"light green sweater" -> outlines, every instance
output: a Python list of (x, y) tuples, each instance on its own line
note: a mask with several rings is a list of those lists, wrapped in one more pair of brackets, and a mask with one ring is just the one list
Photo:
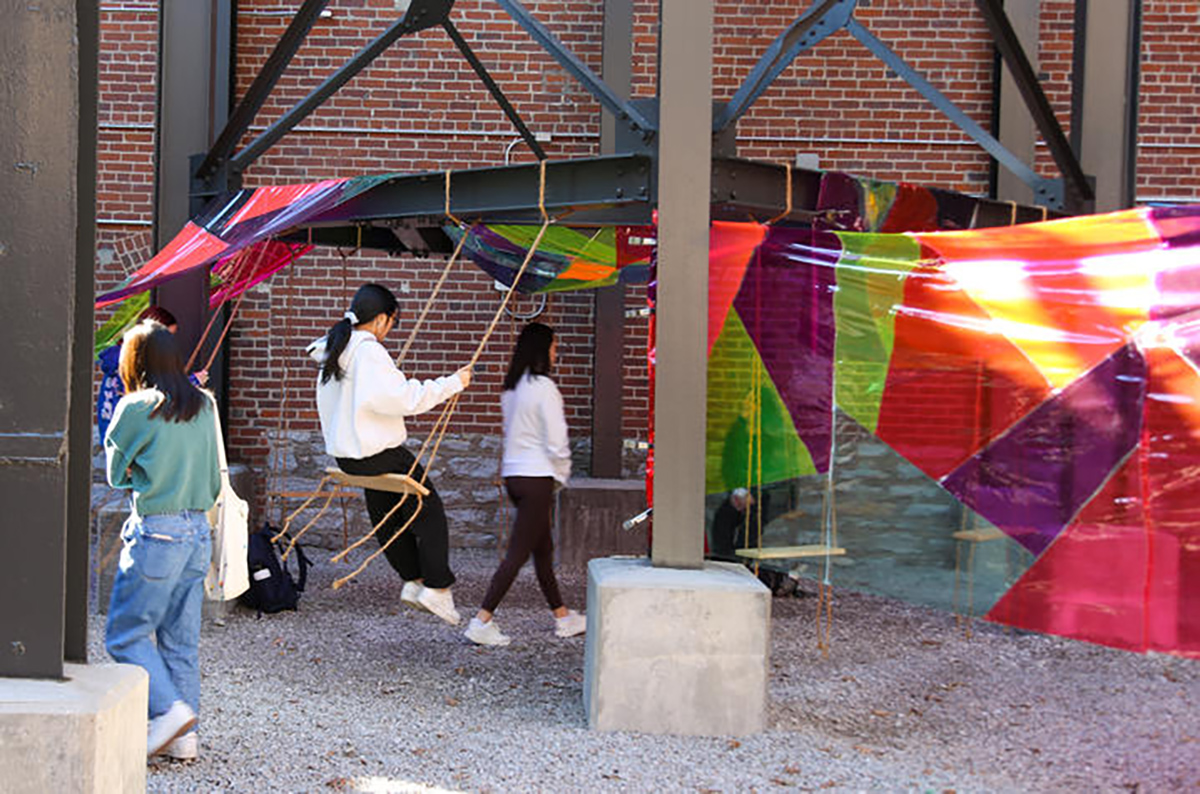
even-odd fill
[(190, 422), (172, 422), (149, 416), (163, 396), (158, 390), (148, 389), (125, 395), (118, 403), (105, 437), (108, 482), (115, 488), (133, 489), (134, 510), (141, 516), (179, 512), (185, 510), (206, 511), (213, 505), (220, 491), (220, 476), (216, 432), (211, 401), (206, 397), (199, 413)]

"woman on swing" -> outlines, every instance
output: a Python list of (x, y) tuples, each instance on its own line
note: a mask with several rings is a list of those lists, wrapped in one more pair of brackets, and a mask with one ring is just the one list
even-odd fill
[[(425, 471), (403, 445), (407, 438), (404, 417), (423, 413), (463, 390), (471, 380), (471, 368), (464, 368), (451, 375), (423, 381), (405, 378), (381, 343), (396, 324), (398, 303), (392, 291), (378, 284), (365, 284), (357, 290), (349, 309), (324, 337), (309, 345), (310, 355), (321, 364), (317, 393), (318, 410), (326, 450), (346, 474), (369, 476), (387, 473), (408, 474), (419, 482)], [(461, 622), (449, 588), (456, 581), (448, 562), (448, 529), (444, 506), (431, 481), (424, 482), (429, 492), (414, 523), (384, 551), (388, 561), (404, 581), (400, 598), (406, 605), (430, 612), (453, 626)], [(397, 493), (365, 489), (368, 513), (377, 526), (403, 496)], [(417, 504), (411, 496), (375, 535), (382, 546), (412, 517)]]

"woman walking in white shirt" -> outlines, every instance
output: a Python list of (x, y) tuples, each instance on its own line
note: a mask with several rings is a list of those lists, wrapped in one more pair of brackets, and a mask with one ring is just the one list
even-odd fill
[(540, 323), (529, 323), (521, 332), (505, 379), (501, 403), (503, 418), (504, 442), (501, 472), (510, 499), (517, 511), (506, 555), (493, 577), (480, 610), (470, 622), (464, 636), (480, 645), (507, 645), (511, 641), (498, 627), (492, 616), (526, 560), (532, 555), (539, 586), (556, 620), (556, 635), (563, 638), (578, 635), (587, 630), (584, 616), (564, 606), (553, 569), (553, 550), (550, 520), (551, 500), (556, 486), (565, 485), (570, 475), (571, 463), (562, 396), (549, 374), (557, 357), (557, 345), (552, 328)]
[[(347, 474), (371, 476), (386, 473), (409, 474), (420, 482), (425, 470), (419, 465), (413, 468), (415, 456), (403, 446), (408, 436), (403, 417), (423, 413), (463, 390), (470, 382), (471, 370), (466, 367), (449, 376), (422, 381), (404, 377), (381, 343), (397, 321), (397, 300), (392, 292), (379, 284), (366, 284), (358, 289), (348, 310), (323, 338), (309, 345), (309, 353), (322, 364), (316, 396), (326, 450)], [(424, 481), (429, 493), (414, 523), (384, 551), (389, 562), (405, 582), (400, 597), (404, 604), (430, 612), (454, 626), (461, 622), (449, 589), (455, 580), (448, 561), (448, 529), (444, 506), (431, 481)], [(378, 524), (402, 497), (398, 493), (364, 489), (372, 524)], [(411, 517), (417, 505), (411, 497), (376, 534), (380, 544), (387, 543)]]

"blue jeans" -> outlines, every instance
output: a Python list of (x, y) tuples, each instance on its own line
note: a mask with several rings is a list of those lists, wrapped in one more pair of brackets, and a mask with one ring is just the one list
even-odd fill
[(199, 715), (200, 680), (198, 654), (204, 579), (211, 561), (210, 528), (205, 514), (196, 510), (177, 513), (146, 516), (130, 515), (122, 530), (123, 547), (113, 586), (106, 627), (106, 648), (115, 661), (139, 665), (149, 674), (149, 715), (151, 719), (165, 713), (176, 699), (184, 701)]

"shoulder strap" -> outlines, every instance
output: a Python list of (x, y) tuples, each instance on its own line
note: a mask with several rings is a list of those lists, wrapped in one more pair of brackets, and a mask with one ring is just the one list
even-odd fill
[(222, 429), (219, 414), (219, 409), (215, 398), (211, 393), (205, 392), (208, 397), (213, 412), (219, 465), (223, 489), (227, 486), (229, 474), (226, 453), (224, 445)]

